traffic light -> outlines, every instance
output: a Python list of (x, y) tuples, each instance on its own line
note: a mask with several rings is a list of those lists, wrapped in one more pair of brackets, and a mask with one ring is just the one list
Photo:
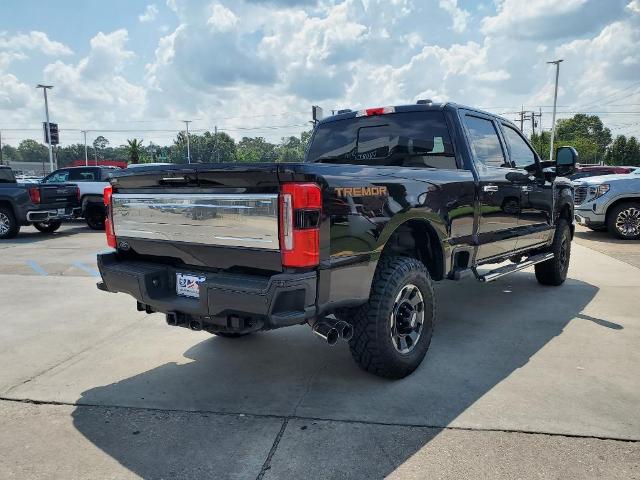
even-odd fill
[(51, 145), (59, 145), (59, 137), (58, 124), (49, 122), (49, 132), (47, 132), (47, 123), (43, 122), (44, 141), (48, 144), (49, 143), (49, 137), (51, 140)]

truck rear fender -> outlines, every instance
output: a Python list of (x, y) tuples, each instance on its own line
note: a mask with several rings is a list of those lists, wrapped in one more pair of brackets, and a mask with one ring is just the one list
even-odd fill
[(389, 232), (381, 234), (381, 255), (388, 255), (405, 256), (417, 259), (425, 265), (434, 281), (444, 279), (445, 271), (444, 254), (441, 237), (432, 223), (427, 220), (414, 218), (406, 221), (395, 227), (389, 226)]

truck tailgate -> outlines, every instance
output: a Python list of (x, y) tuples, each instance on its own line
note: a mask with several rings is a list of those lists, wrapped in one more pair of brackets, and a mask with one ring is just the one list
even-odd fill
[[(199, 165), (141, 168), (117, 174), (113, 180), (112, 211), (115, 238), (126, 240), (132, 250), (139, 254), (155, 256), (161, 250), (163, 257), (171, 257), (187, 264), (223, 268), (235, 266), (280, 270), (278, 226), (278, 177), (277, 166), (273, 164), (197, 164)], [(237, 249), (231, 256), (229, 249)]]
[(73, 184), (39, 184), (40, 194), (40, 203), (42, 206), (53, 205), (75, 205), (78, 203), (77, 192), (77, 186)]
[(172, 241), (208, 245), (229, 246), (278, 250), (279, 246), (278, 233), (278, 194), (227, 194), (205, 193), (114, 193), (113, 198), (113, 211), (114, 231), (117, 237)]

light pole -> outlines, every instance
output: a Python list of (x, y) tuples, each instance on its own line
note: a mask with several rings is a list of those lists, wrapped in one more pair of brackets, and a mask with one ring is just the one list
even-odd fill
[(46, 122), (46, 137), (48, 140), (48, 145), (49, 157), (50, 169), (52, 173), (54, 169), (53, 160), (53, 156), (51, 140), (49, 117), (48, 107), (47, 90), (54, 87), (50, 85), (37, 84), (37, 88), (42, 88), (44, 93), (45, 110)]
[(550, 144), (549, 161), (553, 161), (553, 156), (554, 142), (556, 123), (556, 109), (557, 103), (558, 85), (560, 64), (564, 59), (557, 59), (559, 60), (551, 61), (547, 62), (547, 64), (555, 64), (556, 66), (555, 86), (554, 95), (553, 111), (552, 118), (552, 127), (550, 139)]
[(189, 130), (189, 123), (191, 123), (191, 121), (187, 120), (183, 120), (186, 126), (187, 149), (187, 157), (189, 165), (191, 163), (190, 150)]
[(87, 132), (86, 130), (82, 130), (82, 132), (84, 136), (84, 148), (85, 162), (85, 166), (88, 166), (88, 159), (87, 140)]

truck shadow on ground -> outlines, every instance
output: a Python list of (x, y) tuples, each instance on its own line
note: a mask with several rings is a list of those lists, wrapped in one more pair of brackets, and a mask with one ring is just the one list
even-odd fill
[[(181, 432), (166, 410), (200, 412), (190, 414), (220, 417), (206, 412), (256, 414), (255, 422), (291, 419), (273, 458), (275, 476), (278, 463), (287, 463), (286, 477), (307, 478), (321, 462), (323, 478), (381, 478), (395, 470), (482, 397), (523, 366), (565, 328), (570, 321), (589, 321), (579, 316), (599, 290), (590, 284), (571, 279), (559, 288), (538, 286), (532, 273), (523, 272), (487, 285), (467, 281), (457, 284), (450, 282), (438, 286), (438, 322), (432, 345), (423, 365), (412, 375), (400, 381), (384, 380), (363, 372), (353, 363), (345, 344), (331, 350), (302, 326), (233, 340), (213, 337), (197, 344), (183, 354), (192, 361), (165, 364), (113, 384), (93, 388), (83, 393), (77, 404), (153, 408), (163, 411), (130, 410), (128, 415), (109, 414), (109, 410), (78, 406), (73, 414), (75, 427), (90, 441), (134, 473), (144, 478), (210, 476), (245, 477), (245, 466), (233, 453), (254, 449), (263, 462), (276, 435), (270, 437), (265, 451), (256, 444), (250, 432), (245, 439), (226, 435), (223, 429), (213, 436), (190, 435), (186, 426)], [(395, 431), (368, 435), (364, 424), (350, 424), (365, 430), (358, 435), (343, 437), (338, 429), (329, 441), (342, 451), (316, 448), (316, 443), (328, 440), (324, 437), (312, 437), (322, 423), (323, 419), (434, 427), (413, 429), (405, 433)], [(315, 450), (306, 461), (289, 462), (289, 455), (306, 457), (305, 448)], [(597, 325), (615, 329), (615, 324), (597, 318)], [(194, 452), (230, 452), (223, 458)], [(237, 416), (226, 416), (231, 423)]]
[(612, 234), (606, 231), (575, 231), (575, 237), (582, 239), (600, 243), (614, 244), (629, 245), (636, 244), (640, 244), (640, 240), (623, 240), (616, 237)]
[(53, 233), (49, 234), (42, 233), (32, 227), (22, 227), (17, 237), (7, 240), (3, 240), (0, 246), (18, 245), (33, 244), (48, 240), (57, 239), (72, 236), (79, 233), (92, 233), (104, 236), (104, 232), (92, 230), (84, 224), (71, 224), (73, 225), (65, 228), (65, 227)]

